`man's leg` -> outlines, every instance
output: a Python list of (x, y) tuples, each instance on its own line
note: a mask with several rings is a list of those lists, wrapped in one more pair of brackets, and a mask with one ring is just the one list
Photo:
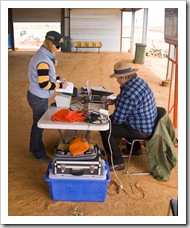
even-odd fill
[[(144, 139), (142, 135), (136, 130), (126, 125), (120, 125), (112, 124), (111, 131), (111, 135), (110, 133), (110, 129), (106, 131), (100, 131), (101, 136), (104, 147), (105, 150), (108, 158), (108, 161), (111, 165), (111, 153), (113, 158), (113, 163), (114, 165), (121, 164), (124, 162), (118, 143), (117, 139), (120, 138), (133, 139), (135, 138), (140, 139)], [(137, 146), (136, 147), (134, 143), (135, 149), (137, 149), (139, 145), (139, 149), (140, 148), (140, 144)]]
[(111, 135), (109, 137), (109, 130), (105, 131), (102, 131), (100, 132), (104, 148), (108, 158), (108, 162), (111, 166), (112, 162), (111, 161), (111, 156), (113, 159), (113, 164), (116, 165), (124, 163), (124, 161), (121, 155), (119, 147), (117, 141), (117, 139)]

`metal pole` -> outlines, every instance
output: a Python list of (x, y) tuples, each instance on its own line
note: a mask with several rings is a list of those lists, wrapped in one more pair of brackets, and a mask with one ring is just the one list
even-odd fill
[(142, 43), (145, 44), (147, 43), (147, 35), (148, 21), (148, 8), (144, 8), (143, 20), (143, 24), (142, 39)]
[(176, 60), (175, 75), (175, 83), (174, 98), (174, 107), (173, 122), (175, 130), (177, 127), (178, 129), (178, 47), (176, 47)]
[(132, 12), (131, 25), (131, 35), (130, 48), (130, 52), (133, 53), (134, 47), (133, 49), (134, 45), (134, 33), (135, 19), (135, 12)]
[(11, 46), (12, 50), (15, 50), (14, 38), (14, 34), (13, 21), (12, 14), (12, 10), (10, 7), (8, 10), (8, 33), (10, 33), (11, 37)]

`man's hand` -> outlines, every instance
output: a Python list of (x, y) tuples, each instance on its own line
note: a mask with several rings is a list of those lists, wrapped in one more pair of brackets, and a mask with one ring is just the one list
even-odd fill
[(109, 105), (113, 105), (115, 103), (115, 99), (105, 99), (103, 102), (104, 104)]
[(68, 85), (66, 81), (64, 81), (66, 80), (62, 81), (62, 87), (64, 90), (67, 86)]

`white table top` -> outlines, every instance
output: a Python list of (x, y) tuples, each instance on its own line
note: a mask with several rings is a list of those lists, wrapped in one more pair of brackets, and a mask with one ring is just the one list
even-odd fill
[(61, 109), (63, 108), (61, 108), (50, 106), (38, 122), (38, 126), (39, 128), (50, 129), (56, 129), (75, 130), (91, 130), (100, 131), (104, 131), (109, 129), (109, 124), (106, 118), (102, 118), (102, 120), (103, 124), (90, 124), (86, 122), (67, 122), (55, 121), (51, 120), (51, 116), (59, 110)]

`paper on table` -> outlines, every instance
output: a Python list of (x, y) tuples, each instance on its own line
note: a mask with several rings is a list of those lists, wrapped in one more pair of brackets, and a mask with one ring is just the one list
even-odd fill
[(112, 100), (116, 99), (116, 96), (115, 95), (114, 95), (107, 96), (107, 99), (112, 99)]
[(107, 91), (104, 87), (100, 86), (93, 86), (89, 88), (93, 89), (91, 90), (102, 91)]
[(65, 89), (63, 88), (56, 89), (57, 92), (72, 93), (73, 93), (74, 84), (71, 82), (67, 82), (67, 87)]

